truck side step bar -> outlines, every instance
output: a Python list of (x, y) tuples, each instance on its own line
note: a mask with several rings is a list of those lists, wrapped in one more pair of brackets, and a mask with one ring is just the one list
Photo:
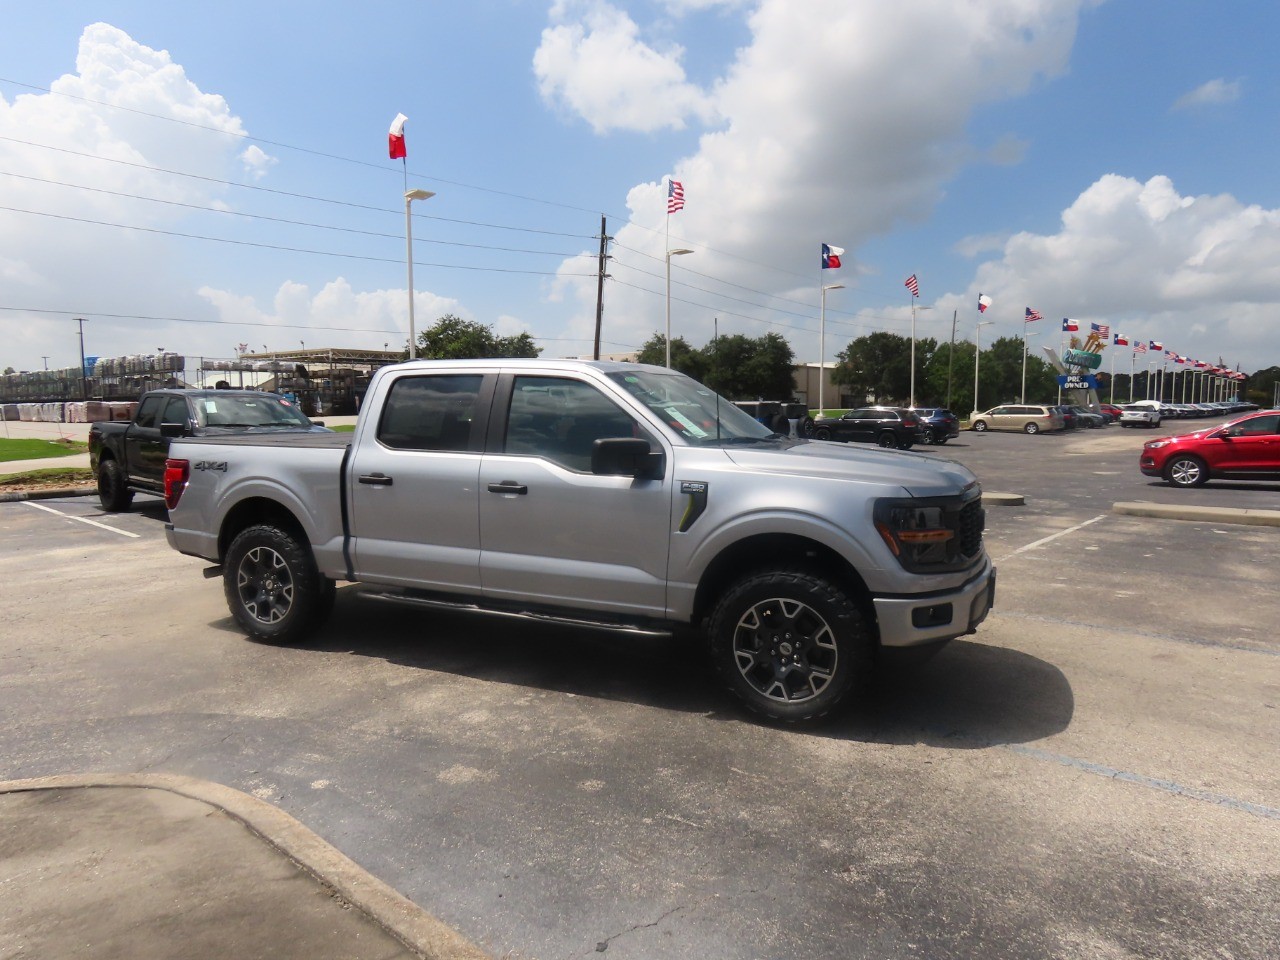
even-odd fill
[(542, 610), (534, 610), (486, 606), (475, 602), (407, 591), (378, 591), (362, 589), (359, 596), (374, 600), (461, 612), (474, 613), (596, 630), (603, 630), (636, 637), (671, 637), (673, 629), (615, 620), (586, 618), (579, 615), (564, 615)]

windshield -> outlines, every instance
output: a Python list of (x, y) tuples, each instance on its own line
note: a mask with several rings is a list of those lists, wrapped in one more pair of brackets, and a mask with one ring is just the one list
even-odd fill
[(646, 369), (622, 371), (609, 374), (610, 378), (654, 412), (668, 428), (687, 442), (696, 445), (716, 445), (758, 442), (779, 436), (734, 405), (684, 374)]
[(229, 394), (225, 395), (200, 397), (195, 400), (197, 424), (202, 427), (289, 427), (294, 428), (311, 426), (311, 422), (296, 405), (274, 394), (264, 393), (251, 396)]

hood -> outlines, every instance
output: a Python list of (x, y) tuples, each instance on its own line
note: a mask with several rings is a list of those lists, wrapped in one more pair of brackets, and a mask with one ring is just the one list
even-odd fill
[(773, 443), (725, 448), (729, 459), (737, 465), (753, 471), (783, 475), (811, 476), (896, 486), (916, 497), (944, 496), (958, 493), (976, 480), (974, 474), (957, 462), (932, 456), (868, 446), (812, 441), (778, 441)]

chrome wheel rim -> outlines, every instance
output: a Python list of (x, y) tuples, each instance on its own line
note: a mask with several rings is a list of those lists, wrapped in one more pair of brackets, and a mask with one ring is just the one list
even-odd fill
[(286, 562), (279, 553), (268, 547), (255, 547), (244, 555), (238, 567), (236, 577), (237, 590), (242, 606), (251, 617), (264, 624), (278, 623), (290, 612), (294, 597), (294, 583)]
[(1199, 479), (1201, 475), (1200, 465), (1194, 461), (1186, 460), (1176, 460), (1170, 467), (1171, 478), (1176, 485), (1193, 486)]
[(784, 598), (771, 598), (756, 603), (744, 612), (735, 626), (733, 636), (733, 656), (741, 676), (755, 692), (769, 700), (782, 703), (804, 702), (819, 696), (833, 680), (838, 664), (838, 653), (833, 631), (818, 612), (803, 602)]

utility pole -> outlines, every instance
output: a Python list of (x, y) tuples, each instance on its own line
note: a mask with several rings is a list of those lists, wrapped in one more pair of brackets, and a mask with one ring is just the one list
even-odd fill
[(598, 278), (596, 318), (593, 355), (593, 359), (600, 360), (600, 354), (603, 305), (603, 283), (606, 276), (606, 262), (609, 258), (607, 252), (607, 242), (611, 239), (606, 233), (606, 217), (602, 214), (599, 240), (598, 269)]
[(82, 394), (82, 400), (87, 402), (88, 398), (87, 393), (87, 383), (85, 371), (85, 357), (84, 348), (83, 325), (86, 320), (82, 318), (76, 318), (79, 328), (79, 341), (80, 363)]

